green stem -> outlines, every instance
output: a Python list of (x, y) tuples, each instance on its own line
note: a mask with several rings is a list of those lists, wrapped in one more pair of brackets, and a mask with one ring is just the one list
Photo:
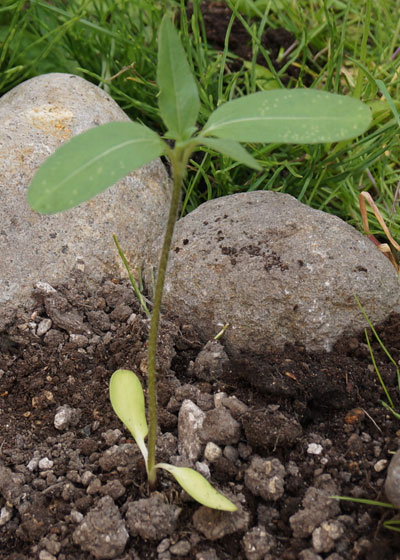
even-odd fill
[(176, 146), (172, 151), (168, 148), (167, 153), (171, 162), (173, 178), (173, 187), (168, 219), (161, 253), (156, 283), (150, 327), (148, 346), (148, 362), (147, 366), (148, 384), (148, 409), (149, 413), (148, 454), (148, 462), (147, 466), (149, 487), (152, 491), (156, 488), (155, 450), (156, 446), (157, 424), (156, 368), (156, 356), (157, 344), (162, 298), (167, 267), (170, 248), (175, 224), (177, 219), (179, 207), (181, 190), (185, 173), (187, 163), (191, 150), (191, 145), (180, 147)]

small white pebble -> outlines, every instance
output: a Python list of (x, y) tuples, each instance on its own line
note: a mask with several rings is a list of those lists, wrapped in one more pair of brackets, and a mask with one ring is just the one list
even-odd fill
[(204, 452), (204, 458), (211, 463), (215, 462), (218, 458), (222, 456), (222, 449), (217, 445), (213, 442), (208, 442), (206, 445)]
[(39, 460), (37, 460), (39, 459), (34, 457), (34, 458), (31, 459), (27, 465), (27, 469), (31, 472), (35, 471), (37, 469)]
[(70, 515), (71, 521), (75, 523), (80, 523), (84, 517), (82, 513), (76, 510), (71, 510)]
[(197, 472), (198, 472), (207, 479), (209, 479), (211, 476), (210, 469), (206, 462), (201, 462), (197, 461), (195, 464), (195, 468)]
[(38, 462), (38, 466), (40, 470), (47, 470), (52, 468), (54, 464), (55, 463), (46, 457), (41, 459)]
[(227, 393), (223, 392), (219, 392), (214, 395), (214, 404), (215, 408), (220, 408), (222, 405), (222, 400), (226, 398), (227, 398)]
[(388, 460), (384, 459), (380, 459), (374, 466), (374, 470), (377, 472), (382, 472), (386, 467), (388, 463)]
[(47, 333), (50, 329), (52, 325), (52, 320), (48, 318), (44, 318), (39, 324), (37, 328), (36, 334), (39, 336), (42, 336)]
[(57, 560), (56, 557), (51, 554), (46, 550), (41, 550), (39, 554), (39, 560)]
[(323, 448), (320, 444), (312, 443), (308, 445), (307, 449), (307, 453), (315, 455), (319, 455), (322, 453), (323, 449)]
[(56, 293), (56, 290), (49, 284), (45, 282), (40, 281), (38, 282), (37, 282), (35, 286), (41, 293), (46, 294)]
[(9, 506), (5, 506), (1, 508), (0, 513), (0, 527), (1, 527), (7, 524), (11, 519), (13, 514), (12, 512), (12, 508), (8, 507)]

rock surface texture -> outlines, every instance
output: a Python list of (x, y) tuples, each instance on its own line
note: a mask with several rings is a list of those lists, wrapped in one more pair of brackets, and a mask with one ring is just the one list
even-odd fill
[[(164, 308), (177, 314), (186, 323), (193, 323), (202, 338), (208, 340), (215, 336), (226, 322), (230, 325), (223, 338), (226, 348), (232, 352), (249, 351), (262, 353), (272, 349), (282, 349), (286, 343), (301, 345), (312, 351), (330, 351), (339, 337), (346, 333), (356, 333), (366, 324), (354, 298), (356, 294), (372, 322), (380, 322), (399, 304), (400, 285), (393, 266), (368, 239), (337, 217), (312, 209), (286, 194), (262, 191), (256, 191), (219, 198), (205, 203), (177, 223), (167, 276), (164, 299)], [(162, 240), (157, 239), (151, 261), (156, 264)]]
[(28, 300), (33, 286), (39, 280), (57, 282), (66, 278), (75, 266), (84, 267), (88, 276), (98, 280), (105, 272), (124, 273), (111, 237), (114, 232), (133, 267), (141, 264), (150, 245), (163, 230), (167, 215), (170, 191), (167, 174), (161, 162), (157, 160), (130, 174), (115, 186), (75, 209), (52, 216), (39, 216), (28, 207), (25, 198), (27, 189), (37, 167), (64, 142), (89, 128), (112, 121), (128, 121), (128, 117), (104, 91), (78, 76), (66, 74), (48, 74), (28, 80), (10, 91), (0, 99), (0, 223), (0, 305), (2, 309), (0, 324), (1, 329), (14, 308)]

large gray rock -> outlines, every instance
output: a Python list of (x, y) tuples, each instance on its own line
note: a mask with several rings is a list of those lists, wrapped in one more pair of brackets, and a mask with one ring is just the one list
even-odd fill
[(106, 273), (126, 275), (112, 241), (112, 233), (116, 234), (134, 269), (141, 264), (150, 245), (163, 230), (166, 221), (170, 196), (170, 186), (166, 171), (159, 159), (132, 173), (115, 186), (75, 209), (52, 216), (39, 216), (28, 207), (25, 199), (27, 188), (36, 169), (60, 145), (75, 135), (97, 125), (113, 121), (128, 121), (128, 117), (103, 90), (79, 77), (67, 74), (48, 74), (28, 80), (0, 98), (0, 305), (1, 309), (0, 330), (15, 307), (28, 301), (33, 286), (39, 279), (51, 283), (66, 279), (77, 262), (83, 260), (87, 276), (96, 280)]
[[(371, 320), (375, 322), (383, 320), (399, 302), (400, 286), (396, 273), (390, 262), (367, 238), (338, 218), (310, 208), (288, 195), (274, 192), (256, 191), (223, 197), (205, 203), (177, 223), (165, 286), (164, 309), (177, 313), (185, 323), (192, 323), (205, 340), (214, 337), (227, 322), (229, 326), (222, 339), (229, 350), (262, 352), (268, 349), (282, 349), (286, 343), (302, 344), (309, 350), (331, 350), (334, 343), (343, 334), (357, 332), (366, 324), (353, 296), (357, 295)], [(158, 239), (153, 252), (153, 263), (157, 262), (160, 244)]]

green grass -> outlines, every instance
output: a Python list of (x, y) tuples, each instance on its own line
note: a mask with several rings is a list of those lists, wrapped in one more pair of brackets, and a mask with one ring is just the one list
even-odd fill
[[(400, 24), (394, 16), (398, 8), (396, 0), (378, 0), (371, 2), (328, 0), (251, 0), (225, 0), (233, 11), (223, 50), (217, 51), (208, 45), (198, 0), (194, 2), (193, 17), (187, 19), (184, 0), (55, 0), (50, 3), (43, 0), (4, 0), (0, 9), (0, 94), (4, 94), (19, 83), (33, 76), (49, 72), (71, 72), (84, 77), (108, 91), (128, 114), (158, 130), (163, 130), (157, 106), (156, 67), (156, 34), (161, 19), (167, 7), (174, 7), (191, 66), (198, 80), (203, 109), (200, 120), (203, 125), (210, 112), (226, 100), (264, 88), (306, 86), (359, 97), (373, 107), (374, 124), (364, 137), (336, 145), (300, 146), (247, 146), (263, 167), (263, 172), (253, 172), (210, 150), (194, 154), (186, 182), (182, 213), (189, 212), (205, 200), (246, 190), (267, 189), (289, 193), (312, 207), (336, 214), (362, 231), (362, 225), (358, 204), (358, 192), (363, 189), (371, 193), (395, 238), (400, 239), (400, 156), (398, 126), (389, 105), (381, 100), (376, 80), (383, 82), (398, 109), (400, 98), (400, 54), (394, 57), (398, 44)], [(277, 70), (260, 40), (266, 29), (281, 27), (291, 32), (295, 39), (286, 58), (282, 51), (279, 56), (283, 65)], [(236, 19), (246, 28), (253, 55), (249, 61), (238, 60), (228, 47), (230, 29)], [(380, 235), (380, 226), (371, 212), (371, 231)], [(299, 73), (296, 79), (287, 72), (295, 67)], [(259, 13), (260, 17), (251, 19), (246, 13)]]

